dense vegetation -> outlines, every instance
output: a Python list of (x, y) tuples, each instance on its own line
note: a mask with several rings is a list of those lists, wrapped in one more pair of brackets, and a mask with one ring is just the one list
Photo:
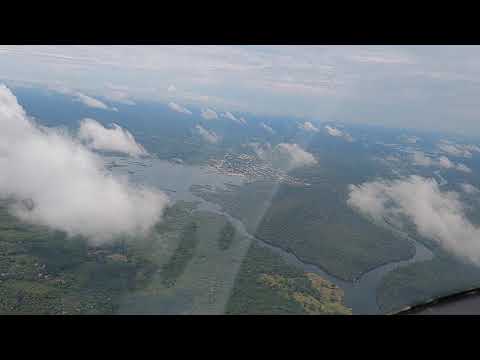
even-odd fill
[(175, 280), (182, 274), (188, 264), (194, 256), (195, 248), (198, 242), (197, 232), (198, 226), (195, 222), (191, 222), (185, 228), (182, 233), (179, 245), (170, 259), (167, 264), (162, 267), (161, 274), (164, 284), (168, 287), (175, 285)]
[(242, 264), (234, 285), (226, 310), (230, 314), (350, 314), (351, 310), (342, 305), (343, 291), (334, 285), (314, 274), (304, 273), (301, 269), (287, 264), (277, 255), (270, 250), (254, 242), (251, 246)]
[[(0, 209), (0, 313), (9, 314), (105, 314), (117, 312), (126, 295), (149, 286), (154, 275), (161, 271), (166, 280), (174, 280), (188, 262), (190, 243), (195, 238), (196, 222), (189, 222), (194, 204), (181, 202), (167, 209), (163, 221), (156, 226), (155, 232), (146, 238), (128, 239), (120, 239), (101, 246), (91, 246), (83, 237), (68, 237), (61, 232), (20, 222), (7, 211), (6, 203), (2, 202)], [(158, 253), (169, 255), (162, 247), (165, 235), (170, 233), (179, 234), (180, 244), (172, 258), (171, 266), (160, 267), (163, 263), (158, 259)]]
[(414, 263), (410, 265), (393, 270), (384, 277), (377, 292), (379, 305), (383, 312), (393, 312), (401, 310), (408, 305), (414, 305), (423, 303), (435, 298), (448, 295), (477, 287), (480, 287), (480, 269), (476, 266), (467, 264), (453, 258), (444, 254), (438, 253), (438, 256), (431, 260)]
[[(226, 218), (217, 214), (194, 211), (195, 204), (179, 203), (167, 209), (164, 221), (156, 225), (154, 233), (146, 239), (120, 239), (110, 244), (93, 247), (82, 237), (67, 237), (64, 233), (19, 222), (0, 205), (0, 313), (108, 313), (133, 311), (132, 305), (144, 312), (221, 313), (226, 305), (228, 313), (342, 313), (341, 292), (322, 280), (285, 264), (280, 257), (261, 247), (243, 238)], [(174, 112), (165, 104), (141, 102), (135, 106), (116, 104), (118, 112), (89, 108), (65, 95), (24, 88), (15, 92), (20, 102), (44, 126), (65, 126), (76, 132), (80, 118), (91, 117), (106, 125), (115, 122), (128, 129), (149, 152), (163, 159), (179, 158), (188, 164), (206, 163), (210, 158), (222, 158), (226, 152), (253, 152), (245, 144), (251, 141), (268, 142), (273, 146), (280, 142), (297, 143), (316, 157), (318, 165), (294, 170), (289, 174), (305, 181), (309, 186), (296, 187), (261, 181), (216, 191), (205, 187), (195, 187), (194, 192), (206, 199), (218, 203), (228, 212), (241, 220), (256, 237), (294, 253), (303, 261), (318, 265), (334, 275), (350, 281), (380, 264), (408, 258), (414, 254), (410, 243), (365, 220), (346, 205), (347, 186), (375, 179), (415, 173), (424, 176), (432, 176), (432, 168), (413, 166), (407, 154), (374, 142), (395, 143), (400, 142), (398, 130), (349, 125), (348, 132), (358, 141), (348, 142), (328, 135), (323, 131), (314, 134), (301, 132), (293, 119), (246, 116), (248, 125), (243, 126), (224, 118), (204, 122), (195, 107), (191, 116)], [(378, 301), (383, 311), (391, 311), (438, 296), (480, 285), (480, 273), (477, 267), (458, 262), (434, 247), (435, 259), (399, 268), (387, 274), (378, 290)], [(441, 189), (459, 191), (458, 185), (466, 181), (480, 188), (480, 171), (468, 174), (441, 168), (442, 175), (449, 183)], [(223, 140), (213, 145), (204, 141), (193, 130), (198, 123), (218, 134)], [(473, 223), (480, 224), (477, 198), (463, 194), (468, 216)], [(434, 151), (441, 135), (420, 134), (424, 151)], [(393, 166), (383, 166), (377, 161), (390, 155), (398, 156), (401, 160)], [(473, 169), (480, 169), (480, 157), (460, 160)], [(276, 129), (270, 135), (258, 125), (263, 121)]]
[(127, 261), (123, 252), (124, 247), (120, 241), (103, 248), (90, 247), (85, 240), (79, 237), (69, 238), (63, 233), (21, 223), (9, 214), (5, 208), (1, 206), (0, 211), (0, 313), (70, 314), (75, 313), (111, 313), (115, 311), (118, 295), (135, 287), (136, 274), (145, 263)]
[(206, 188), (194, 188), (195, 193), (210, 201), (219, 203), (225, 210), (245, 223), (248, 230), (258, 238), (292, 252), (304, 262), (316, 264), (334, 275), (347, 280), (355, 279), (365, 272), (377, 266), (393, 261), (409, 258), (415, 253), (411, 243), (372, 223), (360, 216), (347, 206), (345, 191), (341, 186), (322, 185), (318, 184), (307, 187), (290, 186), (264, 182), (256, 182), (241, 186), (231, 186), (224, 190), (211, 191)]
[(227, 250), (231, 245), (234, 239), (235, 235), (235, 227), (228, 221), (225, 225), (221, 230), (220, 235), (218, 240), (219, 248), (222, 250)]

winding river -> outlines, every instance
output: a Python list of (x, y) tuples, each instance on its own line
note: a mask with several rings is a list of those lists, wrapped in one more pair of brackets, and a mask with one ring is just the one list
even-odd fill
[(212, 203), (193, 195), (190, 191), (191, 185), (207, 185), (223, 187), (226, 183), (240, 185), (243, 181), (241, 177), (237, 176), (218, 174), (208, 167), (202, 166), (189, 166), (156, 159), (147, 159), (140, 162), (121, 157), (105, 157), (107, 166), (112, 172), (128, 176), (134, 182), (157, 187), (168, 194), (173, 201), (183, 200), (200, 202), (199, 208), (224, 215), (234, 224), (238, 231), (248, 239), (257, 241), (263, 246), (267, 247), (284, 258), (290, 264), (301, 267), (304, 271), (315, 273), (338, 286), (345, 292), (345, 304), (352, 309), (354, 314), (378, 314), (382, 312), (377, 303), (376, 291), (383, 277), (389, 272), (397, 268), (416, 262), (428, 260), (433, 257), (433, 253), (419, 241), (385, 223), (383, 225), (389, 227), (391, 231), (408, 239), (415, 247), (415, 254), (410, 259), (388, 263), (377, 267), (365, 273), (359, 278), (353, 281), (347, 281), (330, 274), (323, 269), (315, 265), (303, 262), (292, 253), (257, 238), (248, 233), (243, 223), (222, 210), (220, 206)]
[[(378, 305), (376, 295), (376, 291), (382, 279), (387, 273), (396, 268), (407, 265), (414, 262), (429, 260), (433, 257), (433, 253), (421, 243), (404, 234), (412, 242), (415, 247), (415, 254), (410, 259), (388, 263), (377, 267), (365, 273), (359, 278), (353, 281), (347, 281), (337, 277), (327, 272), (318, 266), (313, 264), (306, 263), (301, 260), (293, 253), (257, 238), (248, 233), (243, 223), (227, 213), (209, 206), (204, 209), (222, 214), (230, 220), (243, 235), (255, 240), (272, 251), (280, 255), (290, 264), (300, 267), (305, 271), (314, 273), (331, 282), (338, 286), (344, 291), (345, 295), (344, 301), (347, 306), (351, 308), (354, 314), (380, 314), (381, 310)], [(391, 230), (398, 232), (398, 230), (392, 228)]]

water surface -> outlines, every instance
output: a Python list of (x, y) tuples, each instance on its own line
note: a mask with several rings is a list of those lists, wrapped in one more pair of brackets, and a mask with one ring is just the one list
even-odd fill
[[(243, 177), (216, 173), (214, 169), (207, 166), (194, 166), (179, 164), (153, 158), (144, 159), (138, 161), (127, 158), (110, 156), (112, 157), (105, 157), (107, 164), (116, 163), (110, 170), (114, 173), (128, 176), (132, 182), (153, 186), (165, 192), (174, 201), (182, 200), (200, 202), (199, 209), (215, 212), (227, 217), (245, 237), (246, 241), (257, 241), (262, 245), (267, 247), (284, 258), (287, 263), (301, 267), (305, 272), (313, 272), (340, 287), (345, 293), (345, 304), (352, 309), (354, 314), (377, 314), (381, 312), (378, 306), (376, 292), (383, 277), (389, 272), (399, 267), (408, 265), (414, 262), (428, 260), (433, 257), (432, 252), (421, 243), (398, 230), (385, 223), (395, 235), (407, 238), (415, 247), (415, 255), (407, 260), (392, 262), (379, 266), (365, 273), (359, 278), (353, 281), (347, 281), (330, 274), (323, 269), (315, 265), (306, 263), (297, 258), (294, 254), (256, 238), (248, 233), (243, 223), (222, 210), (220, 206), (193, 195), (190, 191), (191, 185), (207, 185), (224, 188), (226, 184), (242, 185)], [(225, 279), (232, 287), (235, 280), (234, 276), (229, 279)], [(149, 307), (152, 313), (156, 311), (155, 303)], [(242, 247), (245, 256), (247, 247)], [(239, 264), (231, 264), (239, 269)], [(156, 306), (162, 306), (159, 302)]]

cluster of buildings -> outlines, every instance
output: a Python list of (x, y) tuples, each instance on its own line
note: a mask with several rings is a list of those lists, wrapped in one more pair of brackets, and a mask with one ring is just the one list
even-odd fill
[(267, 161), (262, 161), (253, 155), (243, 154), (237, 154), (227, 153), (223, 159), (210, 159), (209, 164), (210, 166), (220, 173), (232, 176), (240, 176), (245, 177), (247, 181), (262, 180), (266, 180), (286, 183), (292, 185), (306, 185), (303, 181), (288, 175), (285, 171), (273, 168)]

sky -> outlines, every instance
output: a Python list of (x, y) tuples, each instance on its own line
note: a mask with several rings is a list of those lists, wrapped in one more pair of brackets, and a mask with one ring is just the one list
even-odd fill
[(0, 79), (17, 81), (45, 86), (78, 95), (79, 101), (94, 103), (95, 97), (127, 103), (133, 106), (138, 101), (144, 100), (170, 103), (182, 110), (195, 106), (220, 112), (262, 114), (300, 117), (312, 122), (327, 121), (375, 124), (390, 127), (434, 130), (480, 136), (478, 96), (480, 88), (480, 47), (476, 46), (202, 46), (63, 46), (0, 46)]

